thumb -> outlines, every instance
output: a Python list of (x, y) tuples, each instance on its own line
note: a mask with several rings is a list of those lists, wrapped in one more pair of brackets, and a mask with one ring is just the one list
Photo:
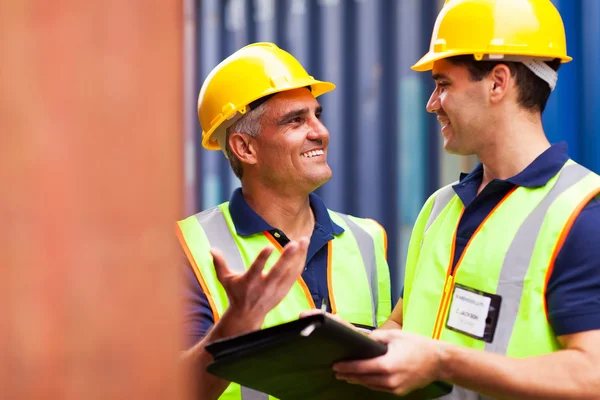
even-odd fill
[(303, 311), (302, 311), (299, 316), (301, 318), (309, 317), (309, 316), (322, 314), (323, 313), (321, 310), (317, 309), (311, 309)]
[(392, 341), (394, 338), (399, 336), (402, 332), (397, 329), (376, 329), (369, 334), (369, 337), (372, 339), (386, 344)]

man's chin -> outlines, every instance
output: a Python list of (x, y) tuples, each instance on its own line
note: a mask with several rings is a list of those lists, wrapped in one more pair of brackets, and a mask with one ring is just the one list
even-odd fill
[(326, 183), (331, 179), (332, 175), (331, 170), (327, 173), (322, 174), (309, 176), (308, 178), (308, 182), (309, 181), (312, 188), (311, 192), (317, 189)]
[(462, 154), (461, 154), (459, 149), (456, 149), (451, 147), (445, 146), (444, 149), (446, 153), (453, 155), (464, 155)]
[(456, 144), (451, 142), (445, 141), (444, 144), (444, 151), (450, 154), (455, 155), (467, 156), (473, 154), (473, 152), (463, 148)]

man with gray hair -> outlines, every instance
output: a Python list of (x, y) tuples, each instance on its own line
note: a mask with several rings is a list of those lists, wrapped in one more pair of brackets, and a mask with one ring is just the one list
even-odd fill
[[(333, 84), (314, 80), (295, 58), (272, 43), (257, 43), (242, 48), (219, 64), (205, 80), (199, 95), (198, 113), (203, 132), (202, 144), (206, 149), (222, 150), (230, 162), (232, 170), (241, 182), (241, 188), (234, 191), (229, 201), (178, 222), (178, 237), (190, 263), (186, 267), (187, 280), (185, 326), (189, 347), (181, 358), (187, 364), (199, 398), (265, 399), (269, 397), (209, 375), (204, 369), (211, 359), (203, 347), (210, 341), (294, 320), (304, 311), (316, 308), (326, 309), (352, 323), (376, 327), (385, 321), (391, 311), (389, 272), (386, 257), (387, 238), (383, 229), (377, 222), (330, 211), (313, 191), (330, 179), (332, 172), (327, 162), (329, 132), (321, 121), (322, 108), (315, 98), (335, 88)], [(273, 252), (281, 253), (281, 257), (270, 257)]]

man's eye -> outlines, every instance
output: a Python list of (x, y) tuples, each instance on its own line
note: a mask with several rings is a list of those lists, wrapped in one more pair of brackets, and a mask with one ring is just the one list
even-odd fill
[(288, 123), (295, 124), (300, 123), (302, 122), (302, 118), (301, 117), (297, 117), (295, 118), (294, 118), (288, 121)]

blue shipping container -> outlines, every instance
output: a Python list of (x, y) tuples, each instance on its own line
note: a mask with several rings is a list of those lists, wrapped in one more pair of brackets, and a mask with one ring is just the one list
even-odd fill
[[(320, 98), (324, 111), (324, 122), (330, 131), (331, 141), (328, 160), (334, 173), (333, 179), (317, 191), (330, 208), (357, 216), (375, 218), (387, 229), (389, 244), (389, 259), (394, 301), (401, 294), (405, 253), (412, 226), (423, 203), (429, 194), (442, 185), (442, 176), (458, 177), (460, 170), (474, 161), (456, 163), (449, 171), (442, 171), (445, 165), (440, 154), (439, 127), (434, 117), (427, 114), (424, 107), (433, 87), (430, 75), (413, 72), (409, 67), (427, 51), (434, 22), (443, 1), (437, 0), (204, 0), (195, 2), (197, 15), (195, 95), (208, 72), (220, 61), (244, 45), (257, 41), (271, 41), (296, 56), (314, 77), (336, 83), (338, 89)], [(600, 113), (600, 82), (596, 77), (600, 64), (600, 0), (553, 0), (563, 17), (568, 36), (568, 52), (575, 60), (561, 67), (559, 83), (542, 118), (551, 142), (567, 140), (573, 159), (600, 173), (600, 139), (593, 127), (594, 118)], [(222, 153), (203, 150), (196, 140), (196, 176), (197, 210), (208, 208), (228, 199), (232, 188), (239, 185)], [(198, 137), (201, 133), (199, 124), (195, 121)]]

